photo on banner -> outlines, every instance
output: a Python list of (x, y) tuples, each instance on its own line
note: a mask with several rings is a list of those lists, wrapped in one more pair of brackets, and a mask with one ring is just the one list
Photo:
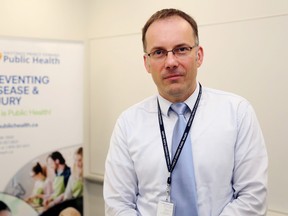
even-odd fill
[(83, 215), (83, 77), (84, 47), (82, 42), (25, 39), (17, 38), (0, 38), (0, 161), (2, 165), (0, 169), (1, 174), (0, 183), (0, 206), (10, 212), (14, 216), (26, 215), (33, 216), (39, 216), (51, 215), (55, 216), (68, 214)]

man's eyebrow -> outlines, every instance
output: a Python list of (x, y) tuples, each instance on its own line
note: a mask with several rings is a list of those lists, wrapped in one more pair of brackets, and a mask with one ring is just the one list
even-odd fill
[[(185, 46), (191, 46), (186, 43), (179, 43), (181, 44), (174, 45), (172, 49), (173, 49)], [(151, 51), (158, 50), (168, 50), (164, 48), (165, 47), (159, 46), (154, 46), (156, 47), (152, 47)]]
[(190, 46), (190, 45), (186, 43), (183, 43), (179, 44), (173, 47), (175, 48), (172, 49), (185, 46)]
[(166, 49), (160, 46), (154, 46), (156, 47), (152, 47), (151, 51), (158, 50), (164, 50)]

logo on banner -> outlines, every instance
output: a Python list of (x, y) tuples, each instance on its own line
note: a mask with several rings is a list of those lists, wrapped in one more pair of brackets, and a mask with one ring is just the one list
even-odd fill
[(51, 65), (60, 65), (60, 57), (58, 53), (41, 53), (27, 52), (3, 51), (5, 52), (0, 52), (0, 61), (7, 64), (32, 64)]

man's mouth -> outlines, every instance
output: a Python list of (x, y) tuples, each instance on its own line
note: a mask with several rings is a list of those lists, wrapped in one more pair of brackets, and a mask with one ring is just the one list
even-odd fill
[(172, 75), (168, 75), (163, 78), (169, 80), (174, 80), (178, 79), (182, 77), (182, 75), (178, 74), (170, 74)]

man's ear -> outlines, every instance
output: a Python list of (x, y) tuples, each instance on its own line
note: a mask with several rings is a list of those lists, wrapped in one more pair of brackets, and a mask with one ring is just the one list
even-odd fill
[(150, 58), (146, 55), (144, 55), (143, 58), (144, 62), (144, 66), (145, 66), (147, 72), (150, 73)]
[(196, 52), (196, 59), (197, 65), (199, 68), (202, 64), (204, 56), (204, 52), (202, 47), (200, 46), (199, 46)]

